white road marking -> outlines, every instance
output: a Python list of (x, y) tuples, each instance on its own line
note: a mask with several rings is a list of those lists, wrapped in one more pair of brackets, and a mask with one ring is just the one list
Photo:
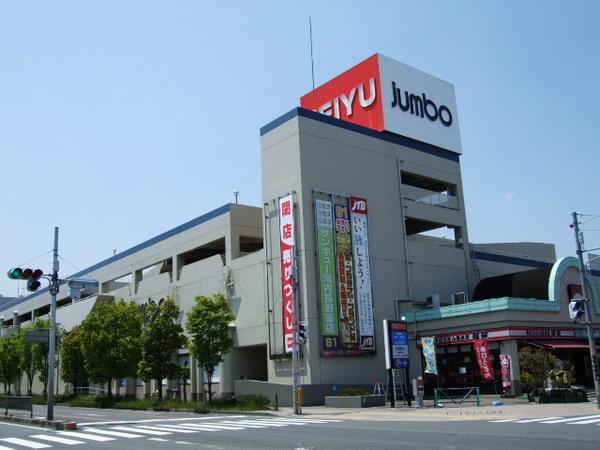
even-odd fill
[(555, 416), (557, 417), (553, 417), (537, 418), (533, 419), (519, 420), (514, 423), (527, 423), (538, 422), (546, 420), (561, 419), (565, 417), (563, 416)]
[(52, 446), (45, 444), (18, 438), (3, 438), (2, 441), (7, 442), (11, 444), (19, 445), (30, 448), (37, 449), (45, 448), (49, 448)]
[(176, 418), (172, 419), (149, 419), (134, 421), (130, 420), (126, 421), (119, 421), (97, 422), (79, 423), (79, 426), (100, 425), (126, 425), (147, 423), (166, 422), (187, 421), (194, 420), (203, 421), (215, 419), (231, 419), (244, 418), (248, 416), (244, 415), (232, 415), (230, 416), (219, 416), (197, 417)]
[(230, 430), (241, 430), (245, 428), (241, 427), (238, 427), (229, 425), (211, 424), (181, 424), (188, 427), (200, 429), (209, 428), (217, 429)]
[(286, 427), (289, 425), (288, 424), (276, 422), (270, 422), (254, 420), (245, 420), (241, 421), (235, 421), (241, 425), (248, 423), (248, 424), (257, 425), (276, 427)]
[(564, 419), (552, 420), (540, 422), (538, 423), (550, 424), (561, 423), (577, 421), (582, 420), (600, 418), (600, 415), (592, 415), (594, 416), (573, 417), (566, 418)]
[(167, 435), (172, 433), (161, 431), (159, 431), (147, 429), (142, 429), (138, 427), (137, 427), (116, 426), (118, 427), (111, 427), (112, 430), (115, 430), (128, 432), (139, 433), (158, 436)]
[(115, 431), (99, 429), (88, 428), (84, 428), (83, 431), (88, 432), (106, 435), (111, 436), (129, 438), (136, 438), (143, 437), (142, 435), (136, 434), (127, 433)]
[(212, 428), (214, 429), (206, 428), (201, 430), (201, 429), (184, 425), (176, 425), (178, 426), (170, 425), (163, 425), (163, 427), (165, 427), (170, 428), (174, 430), (176, 429), (178, 430), (182, 428), (187, 430), (190, 431), (196, 432), (203, 431), (221, 431), (220, 429)]
[(0, 450), (15, 450), (15, 449), (8, 447), (7, 447), (0, 445)]
[(171, 426), (167, 425), (161, 426), (156, 425), (150, 426), (139, 425), (135, 428), (140, 428), (154, 430), (165, 431), (169, 432), (192, 433), (196, 433), (199, 431), (188, 429), (182, 428), (178, 426), (173, 425)]
[(500, 423), (513, 422), (519, 420), (517, 419), (504, 419), (500, 420), (494, 420), (489, 422), (496, 423)]
[(168, 442), (168, 440), (163, 438), (149, 438), (147, 439), (151, 441), (164, 442)]
[(115, 438), (108, 437), (104, 436), (98, 436), (91, 434), (83, 433), (75, 431), (59, 431), (58, 434), (71, 437), (90, 440), (98, 442), (105, 442), (115, 440)]
[(28, 436), (31, 438), (43, 440), (62, 444), (69, 445), (73, 445), (84, 444), (84, 442), (65, 438), (53, 435), (45, 435), (41, 434), (39, 435), (34, 435)]
[(568, 424), (587, 424), (596, 423), (600, 422), (600, 418), (596, 418), (598, 419), (584, 420), (583, 420), (575, 422), (571, 422)]
[(250, 421), (223, 421), (219, 423), (221, 423), (225, 425), (243, 425), (244, 427), (253, 428), (258, 428), (263, 429), (268, 427), (265, 425), (260, 425), (254, 424)]

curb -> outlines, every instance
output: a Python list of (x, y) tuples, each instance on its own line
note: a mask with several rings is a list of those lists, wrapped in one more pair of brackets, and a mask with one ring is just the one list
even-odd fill
[(43, 428), (48, 428), (58, 430), (77, 430), (77, 422), (54, 421), (50, 421), (45, 419), (39, 419), (22, 417), (8, 416), (0, 416), (0, 421), (21, 424), (36, 426)]

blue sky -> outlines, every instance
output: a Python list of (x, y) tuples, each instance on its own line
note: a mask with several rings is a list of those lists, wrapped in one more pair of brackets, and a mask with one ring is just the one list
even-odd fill
[[(461, 161), (470, 239), (474, 242), (534, 241), (556, 243), (558, 256), (574, 255), (574, 238), (569, 225), (571, 211), (600, 214), (600, 203), (594, 190), (600, 165), (598, 111), (600, 96), (600, 1), (401, 1), (257, 2), (147, 1), (0, 1), (0, 270), (25, 263), (51, 250), (54, 226), (60, 226), (61, 276), (65, 276), (134, 245), (230, 201), (237, 187), (242, 203), (260, 205), (259, 128), (294, 107), (311, 87), (308, 14), (312, 14), (316, 81), (319, 85), (377, 51), (455, 84), (463, 148)], [(17, 295), (17, 283), (0, 276), (0, 294)], [(586, 231), (586, 246), (600, 247), (600, 231)], [(49, 271), (52, 255), (46, 254), (30, 264)], [(600, 229), (600, 220), (585, 225), (589, 230)]]

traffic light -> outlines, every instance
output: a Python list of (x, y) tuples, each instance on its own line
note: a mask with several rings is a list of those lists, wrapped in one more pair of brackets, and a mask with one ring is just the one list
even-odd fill
[(308, 331), (306, 322), (299, 322), (298, 325), (298, 343), (304, 343), (307, 341), (308, 335)]
[(28, 277), (27, 284), (27, 290), (31, 292), (35, 292), (39, 288), (41, 284), (39, 280), (43, 274), (43, 270), (37, 269), (32, 272), (32, 274)]
[(29, 268), (24, 269), (20, 268), (13, 268), (8, 271), (7, 275), (10, 279), (19, 280), (27, 280), (27, 290), (31, 292), (35, 292), (39, 288), (41, 284), (39, 280), (43, 276), (43, 271), (39, 269), (34, 270)]
[(585, 311), (585, 307), (584, 300), (581, 296), (577, 298), (573, 298), (569, 304), (569, 315), (572, 320), (576, 321), (584, 315)]
[(23, 270), (20, 268), (13, 268), (8, 271), (8, 277), (11, 279), (17, 279), (15, 280), (24, 279), (22, 278)]

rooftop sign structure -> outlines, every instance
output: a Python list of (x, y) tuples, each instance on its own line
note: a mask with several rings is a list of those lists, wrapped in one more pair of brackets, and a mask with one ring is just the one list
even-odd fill
[(456, 103), (453, 85), (449, 83), (380, 54), (375, 54), (362, 62), (303, 96), (300, 101), (301, 107), (379, 131), (386, 131), (404, 136), (461, 154), (461, 146)]

